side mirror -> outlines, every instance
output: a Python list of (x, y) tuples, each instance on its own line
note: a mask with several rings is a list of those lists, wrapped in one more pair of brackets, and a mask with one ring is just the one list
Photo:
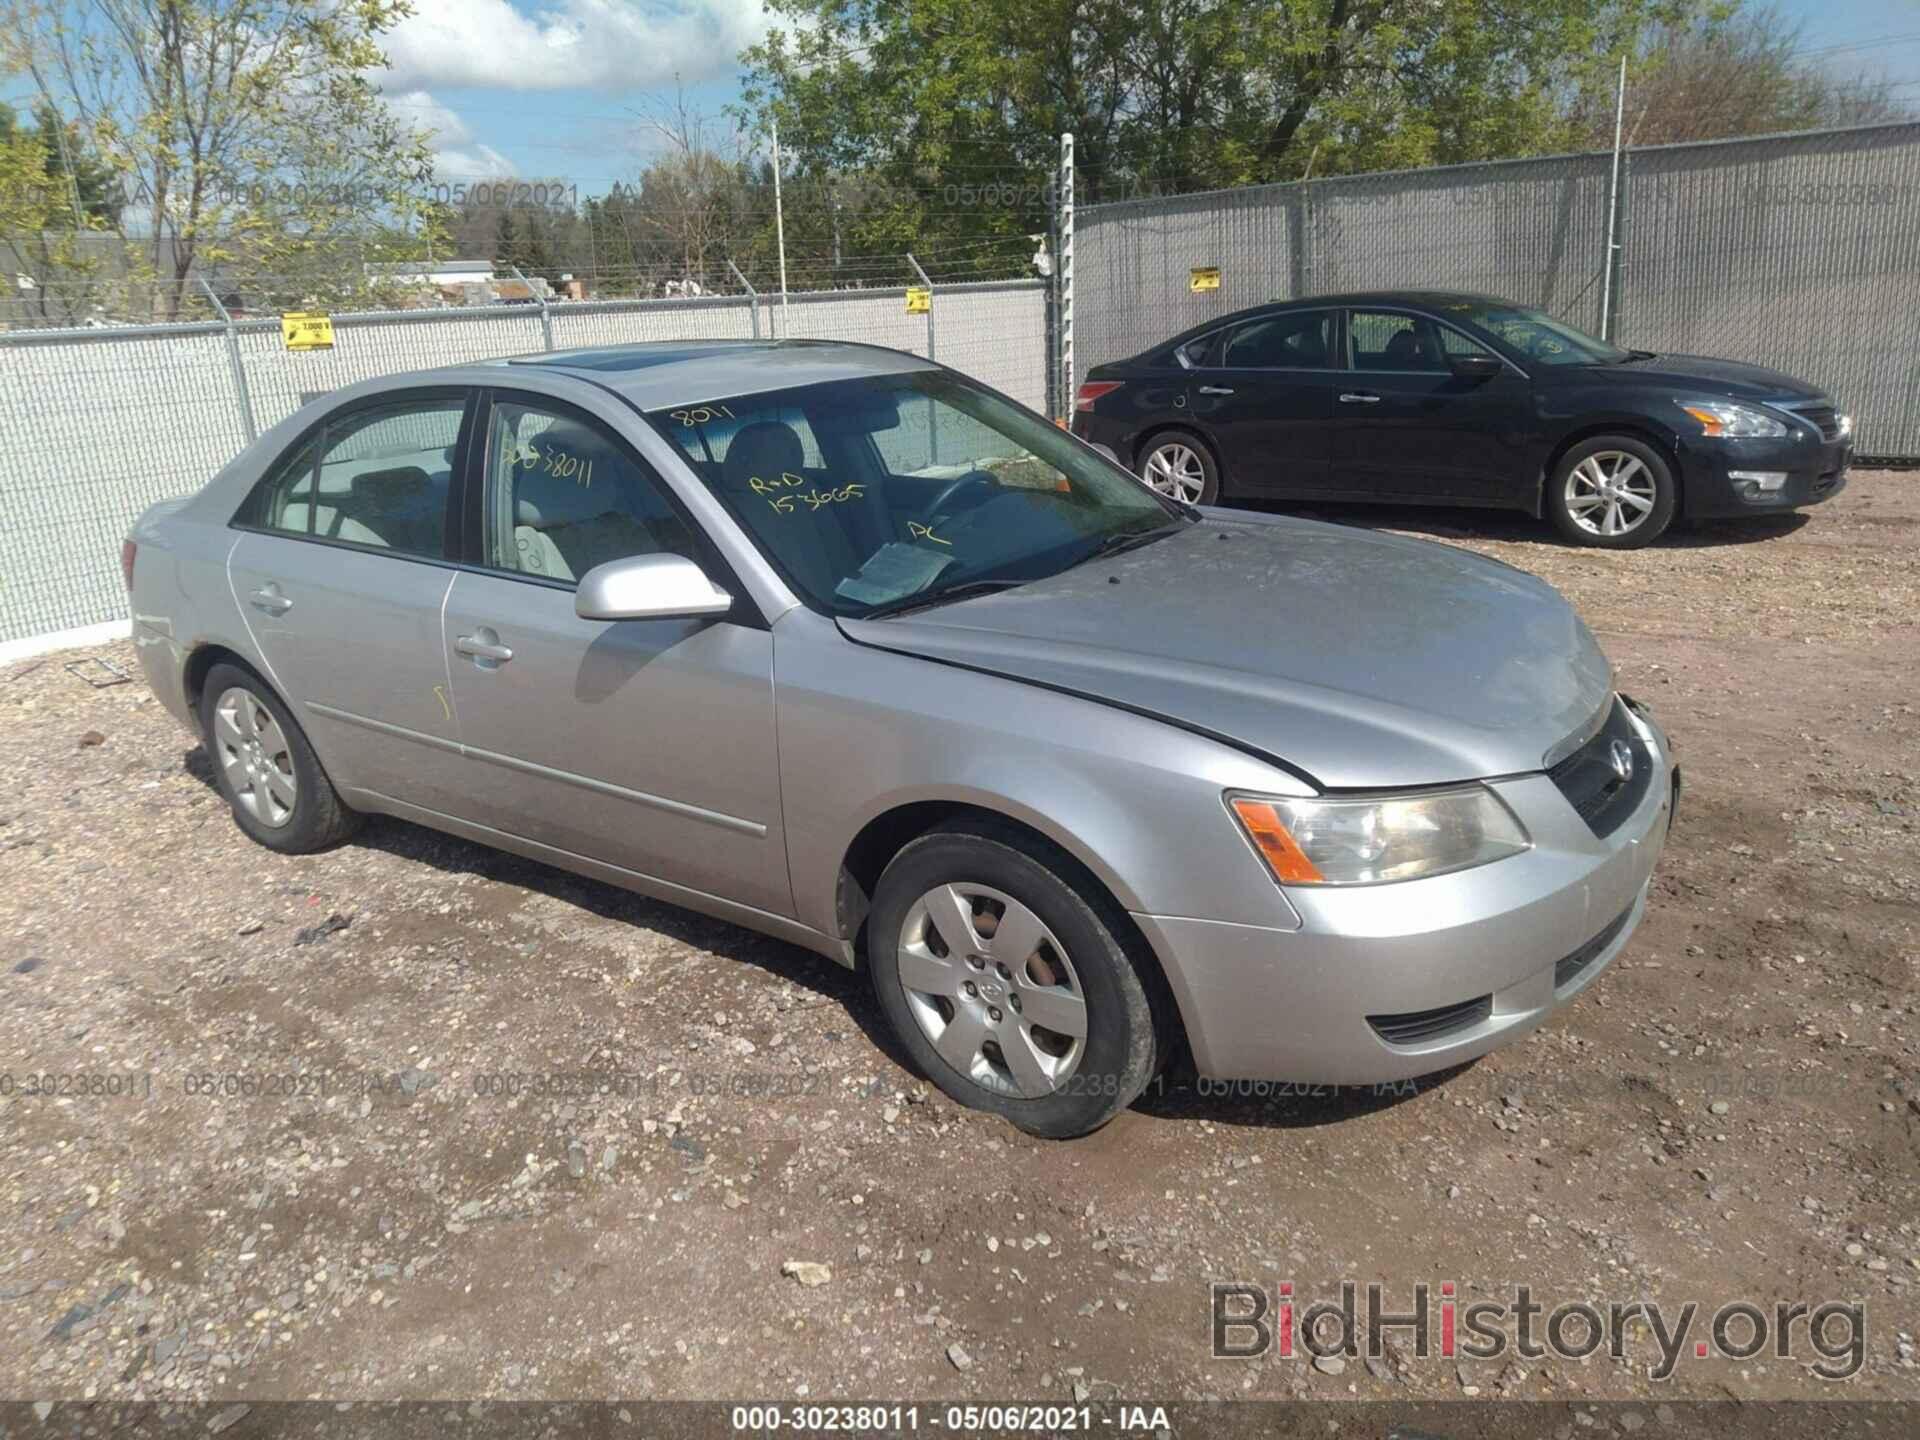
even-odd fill
[(578, 583), (575, 609), (580, 618), (605, 621), (708, 617), (726, 614), (733, 605), (732, 597), (709, 580), (696, 562), (676, 554), (656, 553), (607, 562), (590, 570)]
[(1469, 353), (1449, 356), (1449, 364), (1453, 374), (1459, 378), (1477, 381), (1489, 380), (1501, 374), (1505, 367), (1502, 361), (1494, 355), (1482, 353)]

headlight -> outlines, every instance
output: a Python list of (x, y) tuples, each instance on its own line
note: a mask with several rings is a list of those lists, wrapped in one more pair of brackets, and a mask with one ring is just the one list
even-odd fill
[(1701, 424), (1704, 436), (1725, 438), (1781, 438), (1789, 433), (1788, 426), (1781, 420), (1758, 409), (1728, 402), (1702, 401), (1681, 403), (1681, 408)]
[(1357, 885), (1414, 879), (1482, 865), (1529, 849), (1531, 841), (1513, 813), (1486, 786), (1472, 785), (1393, 796), (1307, 799), (1231, 794), (1227, 803), (1276, 878), (1286, 885)]
[(1840, 438), (1850, 437), (1853, 432), (1854, 420), (1850, 413), (1839, 413), (1836, 417), (1837, 433)]

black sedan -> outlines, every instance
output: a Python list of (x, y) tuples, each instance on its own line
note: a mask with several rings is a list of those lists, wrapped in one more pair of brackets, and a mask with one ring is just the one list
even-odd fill
[(1844, 487), (1852, 452), (1851, 422), (1819, 388), (1770, 370), (1738, 362), (1619, 349), (1531, 307), (1480, 295), (1407, 291), (1329, 296), (1257, 307), (1205, 323), (1129, 360), (1094, 367), (1077, 393), (1073, 431), (1110, 451), (1161, 492), (1195, 503), (1254, 498), (1431, 503), (1517, 509), (1548, 518), (1575, 543), (1614, 548), (1644, 546), (1675, 520), (1763, 515), (1819, 503)]

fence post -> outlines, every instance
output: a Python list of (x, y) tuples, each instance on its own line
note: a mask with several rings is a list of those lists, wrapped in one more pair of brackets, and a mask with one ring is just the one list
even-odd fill
[(727, 261), (728, 268), (736, 280), (746, 292), (749, 299), (751, 332), (752, 338), (760, 339), (759, 306), (759, 298), (758, 293), (730, 257)]
[(1063, 410), (1070, 420), (1077, 393), (1074, 378), (1074, 139), (1070, 132), (1061, 135), (1059, 224), (1060, 228), (1060, 249), (1058, 259), (1060, 297), (1058, 327), (1061, 371), (1060, 392)]
[(249, 445), (257, 438), (258, 430), (237, 338), (237, 333), (233, 319), (205, 278), (199, 276), (199, 282), (224, 326), (231, 371), (246, 437)]
[(928, 360), (936, 359), (935, 346), (933, 291), (933, 283), (912, 254), (908, 252), (905, 258), (929, 296), (929, 302), (926, 314), (926, 325), (928, 352)]
[(1302, 180), (1293, 187), (1292, 203), (1288, 207), (1287, 217), (1289, 226), (1290, 298), (1296, 299), (1313, 293), (1311, 274), (1311, 244), (1312, 222), (1311, 209), (1312, 181)]
[(1610, 302), (1607, 325), (1603, 337), (1611, 343), (1617, 343), (1619, 323), (1625, 300), (1624, 283), (1624, 255), (1626, 235), (1630, 217), (1630, 201), (1632, 156), (1630, 150), (1623, 150), (1620, 160), (1620, 183), (1615, 205), (1617, 218), (1614, 242), (1609, 257), (1610, 270), (1608, 288)]
[(554, 352), (555, 346), (550, 313), (544, 295), (535, 289), (533, 285), (517, 266), (508, 266), (514, 277), (525, 286), (538, 305), (543, 334), (545, 349), (549, 352)]
[(1605, 266), (1602, 285), (1600, 328), (1602, 338), (1610, 341), (1614, 339), (1617, 298), (1614, 292), (1618, 280), (1622, 187), (1622, 144), (1627, 68), (1627, 61), (1623, 55), (1620, 64), (1616, 104), (1616, 121), (1612, 153), (1611, 178), (1608, 207)]
[[(926, 312), (926, 325), (928, 356), (929, 361), (935, 360), (935, 346), (933, 284), (913, 254), (907, 251), (905, 258), (928, 295), (928, 308)], [(936, 416), (934, 401), (929, 395), (928, 402), (929, 436), (929, 463), (937, 465), (939, 461)]]

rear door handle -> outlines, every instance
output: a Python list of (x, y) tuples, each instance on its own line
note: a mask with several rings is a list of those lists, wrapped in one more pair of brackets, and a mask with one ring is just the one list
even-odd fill
[(483, 629), (479, 634), (458, 636), (455, 641), (455, 649), (461, 653), (477, 659), (502, 663), (512, 660), (514, 653), (511, 648), (492, 639), (482, 638), (493, 633)]
[(1376, 394), (1363, 392), (1342, 392), (1338, 398), (1343, 403), (1363, 403), (1367, 404), (1378, 403), (1382, 397)]
[(1220, 396), (1232, 396), (1235, 392), (1234, 388), (1211, 385), (1202, 385), (1197, 388), (1197, 393), (1205, 395)]
[(250, 600), (254, 606), (272, 615), (282, 615), (293, 607), (293, 601), (280, 592), (277, 585), (271, 583), (251, 593)]

